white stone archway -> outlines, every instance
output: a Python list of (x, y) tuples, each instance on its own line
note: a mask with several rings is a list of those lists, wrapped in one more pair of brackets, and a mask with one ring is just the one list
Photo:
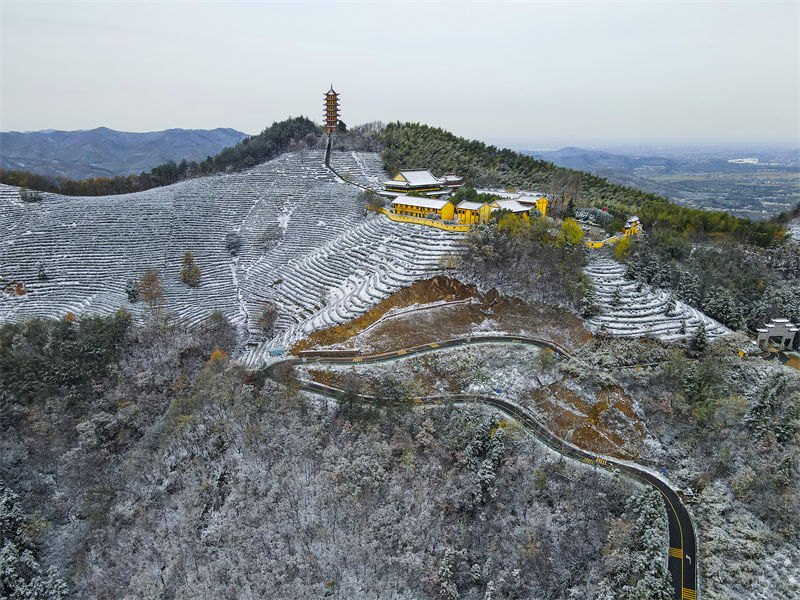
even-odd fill
[(781, 319), (774, 319), (763, 327), (756, 330), (758, 335), (757, 340), (759, 347), (766, 348), (769, 342), (774, 339), (780, 339), (780, 347), (783, 349), (797, 349), (800, 342), (800, 325), (794, 324), (788, 319), (779, 318)]

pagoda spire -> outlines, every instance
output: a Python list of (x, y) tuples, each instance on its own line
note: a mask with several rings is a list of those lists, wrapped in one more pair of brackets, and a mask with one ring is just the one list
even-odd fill
[(330, 134), (334, 133), (337, 128), (340, 114), (339, 109), (339, 102), (338, 98), (339, 94), (333, 89), (332, 82), (329, 91), (325, 94), (324, 117), (324, 129), (325, 133)]

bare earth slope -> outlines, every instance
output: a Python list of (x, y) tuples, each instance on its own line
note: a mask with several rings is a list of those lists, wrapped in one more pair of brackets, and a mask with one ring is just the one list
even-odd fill
[[(128, 279), (138, 280), (147, 268), (158, 268), (164, 285), (166, 307), (186, 324), (197, 323), (218, 309), (239, 326), (253, 343), (244, 360), (258, 360), (270, 346), (288, 343), (304, 333), (352, 318), (409, 282), (437, 273), (441, 254), (452, 251), (461, 236), (421, 226), (400, 225), (380, 216), (366, 214), (357, 188), (342, 182), (324, 167), (322, 150), (288, 154), (244, 172), (203, 178), (129, 195), (81, 198), (44, 194), (41, 203), (22, 203), (17, 188), (0, 186), (0, 321), (16, 321), (35, 316), (62, 317), (66, 314), (106, 314), (122, 308), (141, 316), (144, 303), (129, 304), (125, 290)], [(342, 153), (333, 157), (340, 164), (351, 164), (354, 175), (363, 180), (384, 178), (377, 155)], [(263, 339), (256, 323), (266, 301), (276, 302), (280, 313), (272, 341)], [(190, 288), (179, 280), (183, 251), (191, 250), (202, 273), (200, 287)], [(243, 243), (237, 258), (226, 250), (226, 235), (238, 233)]]

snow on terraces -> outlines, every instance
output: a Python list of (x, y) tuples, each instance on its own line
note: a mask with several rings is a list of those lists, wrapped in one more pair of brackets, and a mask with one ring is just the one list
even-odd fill
[(440, 271), (440, 260), (443, 255), (459, 251), (459, 242), (464, 235), (422, 226), (396, 223), (381, 215), (373, 215), (360, 225), (345, 232), (313, 252), (298, 256), (284, 265), (274, 286), (267, 289), (266, 296), (282, 309), (275, 330), (275, 336), (249, 351), (242, 359), (249, 364), (265, 358), (270, 348), (289, 345), (312, 331), (344, 323), (365, 312), (384, 298), (417, 280), (432, 276)]
[[(128, 304), (124, 286), (128, 279), (138, 279), (147, 267), (160, 269), (168, 309), (189, 324), (205, 318), (212, 310), (220, 310), (235, 322), (244, 323), (248, 312), (238, 289), (238, 272), (263, 254), (253, 238), (276, 232), (276, 243), (282, 243), (291, 213), (303, 202), (320, 209), (319, 213), (340, 217), (342, 222), (331, 230), (324, 223), (305, 235), (300, 231), (288, 242), (312, 244), (335, 236), (340, 228), (350, 226), (358, 213), (355, 209), (357, 189), (338, 183), (323, 165), (322, 150), (288, 154), (244, 172), (203, 178), (129, 195), (80, 198), (44, 194), (41, 203), (21, 203), (17, 189), (6, 185), (0, 189), (0, 282), (23, 282), (28, 293), (19, 297), (11, 292), (0, 295), (0, 321), (22, 319), (34, 316), (60, 317), (67, 312), (105, 314), (122, 307), (139, 314), (143, 304)], [(199, 288), (188, 288), (179, 279), (183, 251), (191, 249), (203, 274)], [(233, 261), (225, 249), (225, 234), (239, 230), (246, 241), (239, 262)], [(337, 211), (324, 209), (344, 197), (351, 210)], [(44, 281), (36, 277), (40, 264), (49, 278)], [(300, 211), (307, 215), (314, 211), (307, 208)], [(309, 227), (323, 221), (307, 221)]]
[[(140, 316), (144, 303), (129, 304), (125, 291), (126, 281), (139, 278), (148, 267), (160, 270), (167, 309), (188, 325), (198, 322), (219, 309), (262, 345), (248, 354), (248, 359), (259, 360), (270, 346), (288, 343), (310, 331), (349, 320), (409, 283), (437, 273), (442, 254), (453, 252), (462, 235), (420, 226), (395, 223), (380, 215), (366, 215), (356, 187), (338, 181), (324, 166), (322, 150), (287, 154), (244, 172), (190, 180), (174, 185), (129, 195), (79, 198), (45, 194), (41, 203), (22, 203), (17, 188), (0, 186), (0, 282), (23, 282), (28, 294), (0, 293), (0, 321), (15, 321), (35, 316), (60, 317), (69, 312), (79, 314), (106, 314), (123, 307)], [(277, 338), (266, 342), (256, 323), (267, 301), (278, 304)], [(183, 252), (191, 249), (202, 274), (200, 286), (192, 289), (181, 282), (179, 276)], [(381, 161), (376, 153), (341, 153), (360, 160), (367, 174)], [(225, 247), (226, 235), (235, 231), (243, 243), (237, 259), (230, 256)], [(46, 270), (47, 280), (37, 278), (39, 264)]]
[[(609, 335), (624, 337), (652, 337), (664, 340), (674, 340), (692, 336), (697, 330), (701, 323), (705, 323), (707, 335), (712, 338), (731, 333), (728, 329), (703, 313), (678, 300), (674, 310), (668, 315), (669, 293), (643, 284), (637, 292), (638, 282), (626, 279), (624, 266), (609, 258), (594, 257), (585, 270), (595, 285), (597, 303), (601, 308), (600, 314), (588, 320), (587, 325), (595, 332), (603, 331)], [(618, 303), (614, 300), (618, 290)]]
[(381, 185), (390, 178), (388, 174), (384, 169), (380, 155), (376, 153), (349, 151), (339, 151), (331, 153), (331, 166), (346, 179), (364, 185), (375, 188)]
[[(114, 197), (70, 198), (42, 193), (42, 201), (35, 203), (20, 203), (12, 201), (18, 190), (4, 185), (0, 199), (0, 230), (3, 234), (0, 244), (0, 281), (24, 283), (27, 294), (20, 296), (6, 293), (0, 296), (0, 321), (22, 319), (34, 316), (62, 316), (67, 312), (81, 313), (87, 311), (100, 314), (112, 312), (125, 303), (124, 285), (128, 277), (142, 274), (137, 270), (143, 260), (148, 266), (161, 267), (164, 262), (164, 250), (168, 234), (166, 215), (171, 204), (172, 191), (165, 187), (145, 193)], [(38, 277), (40, 266), (46, 275), (46, 280)]]

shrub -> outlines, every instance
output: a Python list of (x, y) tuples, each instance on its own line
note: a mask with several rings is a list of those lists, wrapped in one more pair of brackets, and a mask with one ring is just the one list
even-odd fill
[(584, 233), (579, 223), (574, 218), (566, 218), (562, 223), (561, 227), (557, 235), (556, 242), (559, 247), (570, 246), (576, 246), (580, 244), (584, 236)]
[(259, 315), (258, 322), (259, 327), (268, 335), (272, 333), (274, 325), (278, 316), (278, 311), (277, 306), (273, 303), (267, 302)]
[(19, 190), (19, 194), (20, 198), (23, 202), (30, 203), (38, 202), (42, 200), (41, 196), (37, 191), (29, 190), (23, 187)]
[(42, 264), (38, 264), (37, 275), (37, 279), (40, 281), (47, 281), (49, 280), (49, 276), (48, 276), (44, 267)]
[(226, 238), (225, 242), (227, 251), (233, 256), (238, 256), (240, 250), (242, 246), (243, 242), (242, 238), (240, 234), (236, 232), (231, 232), (226, 234)]
[(228, 354), (224, 351), (216, 347), (212, 352), (210, 356), (209, 362), (213, 363), (222, 362), (228, 359)]
[(369, 189), (361, 192), (359, 199), (367, 205), (370, 210), (376, 210), (385, 207), (386, 203), (385, 199), (373, 190)]
[(140, 297), (152, 306), (158, 304), (163, 298), (163, 287), (157, 269), (148, 269), (138, 283), (138, 293)]
[(180, 275), (182, 281), (191, 287), (197, 287), (200, 282), (201, 272), (195, 261), (192, 253), (190, 250), (186, 250), (183, 256), (183, 260)]
[(125, 290), (127, 298), (130, 303), (134, 303), (138, 301), (140, 295), (139, 286), (137, 282), (133, 279), (129, 279), (126, 283)]

